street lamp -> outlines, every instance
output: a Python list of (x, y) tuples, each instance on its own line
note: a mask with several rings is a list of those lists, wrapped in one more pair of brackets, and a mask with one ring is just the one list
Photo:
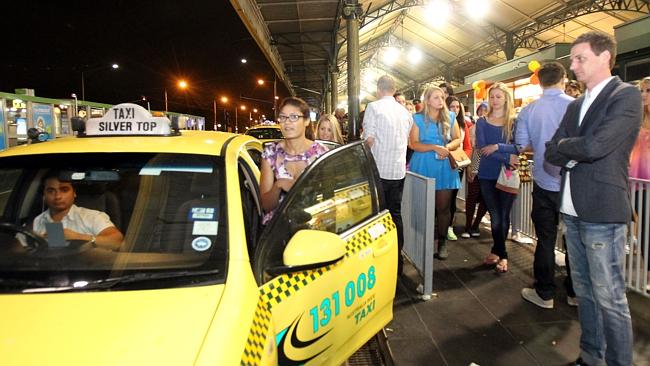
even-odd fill
[(75, 104), (74, 116), (78, 116), (78, 102), (76, 93), (72, 93), (71, 96), (72, 97), (74, 98)]
[[(274, 73), (273, 86), (273, 108), (275, 119), (277, 119), (277, 110), (276, 112), (277, 106), (277, 101), (280, 99), (277, 95), (277, 78), (275, 74)], [(266, 81), (262, 79), (258, 79), (257, 82), (260, 86), (264, 85)]]
[[(177, 82), (177, 87), (182, 90), (188, 89), (189, 85), (186, 80), (182, 79)], [(167, 89), (165, 86), (164, 91), (165, 111), (167, 114), (168, 110), (168, 96)]]
[(240, 109), (245, 112), (246, 110), (246, 106), (244, 105), (240, 105), (238, 109), (237, 105), (235, 108), (235, 133), (239, 132), (238, 131), (238, 110)]
[(150, 113), (151, 111), (150, 103), (149, 100), (145, 97), (147, 96), (142, 96), (142, 101), (146, 101), (147, 105), (147, 108)]
[[(108, 67), (104, 65), (99, 67), (98, 67), (87, 70), (82, 69), (81, 72), (81, 86), (82, 100), (86, 101), (85, 100), (85, 77), (84, 73), (86, 73), (106, 68)], [(111, 69), (115, 70), (119, 69), (119, 64), (115, 63), (114, 63), (110, 65)]]
[[(277, 75), (274, 71), (273, 80), (273, 99), (272, 101), (274, 114), (276, 121), (277, 119), (277, 102), (279, 98), (277, 94)], [(257, 63), (262, 64), (268, 67), (268, 63), (265, 63), (258, 60), (251, 60)], [(257, 82), (259, 85), (263, 85), (266, 81), (262, 79), (258, 79)], [(245, 59), (247, 58), (243, 58), (240, 60), (242, 64), (247, 64), (249, 60)]]
[[(224, 104), (224, 116), (223, 125), (225, 129), (227, 132), (227, 127), (226, 112), (225, 103), (226, 105), (228, 101), (228, 97), (224, 96), (221, 96), (220, 99), (221, 103)], [(220, 128), (223, 124), (218, 124), (217, 119), (217, 101), (216, 97), (213, 101), (214, 120), (215, 128), (216, 130), (218, 126)]]

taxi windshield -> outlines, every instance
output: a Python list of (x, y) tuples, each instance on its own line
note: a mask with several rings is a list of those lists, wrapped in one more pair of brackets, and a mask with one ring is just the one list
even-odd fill
[[(187, 154), (137, 153), (67, 153), (63, 154), (29, 155), (0, 158), (0, 292), (26, 292), (53, 289), (89, 290), (96, 288), (129, 289), (160, 288), (224, 282), (227, 259), (227, 234), (224, 165), (222, 157)], [(107, 232), (120, 239), (113, 247), (106, 245), (110, 237), (102, 237)]]
[(277, 128), (272, 128), (254, 128), (247, 131), (246, 134), (254, 137), (258, 139), (283, 139), (283, 136), (281, 130)]

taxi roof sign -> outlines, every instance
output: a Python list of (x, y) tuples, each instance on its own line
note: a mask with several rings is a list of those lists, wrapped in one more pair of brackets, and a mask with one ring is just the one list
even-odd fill
[(85, 136), (164, 136), (175, 135), (176, 131), (172, 132), (171, 123), (167, 117), (154, 117), (144, 108), (136, 104), (128, 103), (123, 103), (114, 106), (108, 110), (104, 116), (100, 118), (92, 118), (87, 121), (85, 125)]

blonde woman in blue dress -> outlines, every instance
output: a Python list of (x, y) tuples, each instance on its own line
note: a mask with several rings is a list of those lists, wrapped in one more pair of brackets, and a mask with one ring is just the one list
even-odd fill
[(414, 123), (410, 132), (409, 141), (409, 146), (414, 152), (410, 161), (410, 171), (431, 178), (435, 178), (436, 194), (436, 232), (438, 239), (438, 249), (436, 255), (441, 260), (448, 258), (448, 252), (446, 246), (446, 237), (450, 221), (450, 207), (453, 189), (460, 189), (460, 181), (457, 169), (452, 169), (448, 159), (449, 151), (457, 149), (460, 145), (460, 131), (458, 126), (455, 122), (455, 116), (451, 115), (446, 105), (443, 90), (438, 87), (430, 87), (424, 92), (423, 109), (419, 112), (413, 115)]

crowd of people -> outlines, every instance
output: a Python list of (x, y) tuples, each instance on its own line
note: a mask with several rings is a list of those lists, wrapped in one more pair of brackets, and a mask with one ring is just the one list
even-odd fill
[[(534, 283), (521, 291), (522, 298), (542, 308), (553, 309), (555, 293), (555, 250), (559, 221), (565, 224), (567, 304), (578, 307), (582, 331), (579, 358), (572, 365), (630, 365), (632, 352), (631, 319), (626, 297), (623, 268), (628, 226), (635, 213), (629, 194), (629, 178), (650, 180), (650, 77), (643, 78), (637, 88), (610, 74), (616, 57), (616, 44), (612, 36), (594, 30), (578, 37), (571, 46), (571, 69), (578, 80), (568, 80), (565, 68), (558, 61), (545, 62), (538, 71), (542, 95), (516, 114), (513, 96), (505, 84), (497, 82), (488, 87), (487, 100), (478, 105), (475, 116), (468, 115), (449, 84), (427, 87), (420, 100), (409, 101), (397, 91), (395, 81), (385, 74), (377, 82), (377, 100), (368, 104), (364, 113), (362, 138), (370, 148), (378, 169), (384, 201), (396, 225), (400, 252), (404, 242), (401, 212), (402, 194), (407, 168), (415, 173), (435, 179), (436, 258), (443, 260), (449, 256), (448, 241), (458, 240), (453, 225), (456, 197), (464, 173), (466, 185), (465, 224), (460, 238), (480, 237), (479, 226), (484, 214), (489, 211), (492, 246), (482, 263), (503, 274), (508, 271), (507, 237), (510, 227), (510, 213), (517, 194), (501, 188), (500, 175), (516, 174), (521, 153), (533, 153), (533, 205), (531, 215), (537, 236), (533, 267)], [(261, 188), (264, 208), (271, 214), (291, 185), (286, 179), (294, 179), (310, 162), (326, 150), (304, 136), (309, 125), (305, 103), (294, 98), (281, 105), (279, 120), (286, 138), (264, 152)], [(342, 144), (344, 140), (338, 115), (322, 115), (316, 128), (316, 138)], [(461, 148), (471, 159), (471, 164), (461, 170), (451, 166), (450, 153)], [(401, 253), (398, 260), (398, 274), (403, 270)], [(642, 203), (649, 198), (644, 189)]]

